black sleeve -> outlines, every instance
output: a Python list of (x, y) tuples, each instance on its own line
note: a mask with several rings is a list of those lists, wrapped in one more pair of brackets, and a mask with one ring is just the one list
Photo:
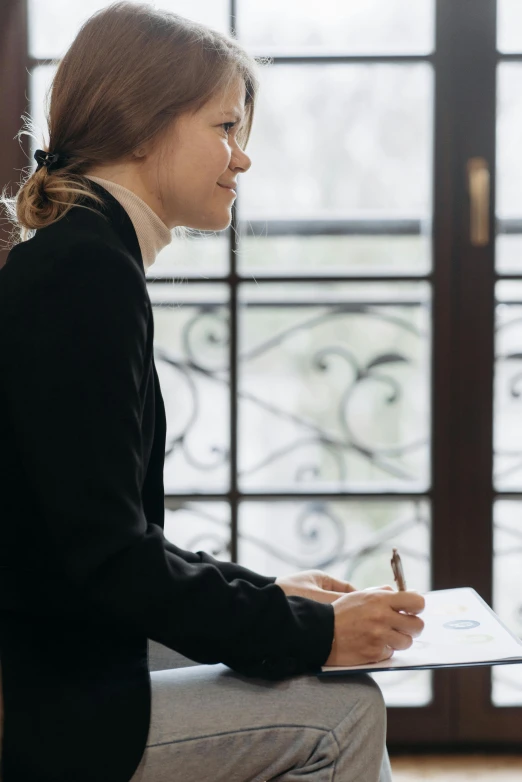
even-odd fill
[(82, 592), (91, 604), (130, 628), (201, 663), (222, 662), (245, 674), (276, 678), (317, 669), (328, 657), (333, 637), (334, 607), (304, 598), (286, 596), (280, 587), (263, 576), (258, 586), (238, 566), (210, 561), (210, 556), (192, 555), (166, 543), (162, 528), (146, 521), (142, 505), (141, 412), (149, 313), (145, 279), (129, 257), (94, 243), (88, 247), (85, 243), (55, 260), (53, 270), (41, 286), (29, 286), (17, 303), (11, 353), (7, 360), (5, 386), (10, 417), (23, 463), (39, 499), (42, 524), (52, 544), (64, 578)]
[(238, 564), (215, 559), (214, 557), (203, 551), (191, 552), (181, 549), (166, 539), (165, 544), (165, 549), (175, 554), (182, 557), (185, 561), (197, 563), (198, 562), (211, 564), (218, 568), (225, 578), (228, 583), (239, 578), (260, 587), (266, 586), (275, 582), (277, 576), (265, 576)]

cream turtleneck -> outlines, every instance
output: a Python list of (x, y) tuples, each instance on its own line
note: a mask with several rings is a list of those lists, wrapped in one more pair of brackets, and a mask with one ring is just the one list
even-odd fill
[[(155, 262), (157, 254), (172, 241), (172, 235), (170, 230), (153, 210), (138, 196), (132, 191), (109, 180), (93, 176), (87, 177), (100, 184), (116, 198), (126, 211), (132, 221), (139, 243), (145, 271)], [(1, 664), (0, 667), (0, 758), (2, 753), (3, 729), (3, 697), (1, 673)]]
[(135, 229), (141, 250), (145, 272), (155, 262), (157, 254), (173, 240), (171, 231), (147, 203), (131, 190), (114, 182), (95, 176), (86, 175), (87, 177), (101, 185), (117, 199), (129, 215)]

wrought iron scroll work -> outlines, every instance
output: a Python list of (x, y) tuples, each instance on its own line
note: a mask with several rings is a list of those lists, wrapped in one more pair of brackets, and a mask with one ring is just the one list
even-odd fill
[[(341, 394), (337, 414), (340, 436), (327, 432), (314, 422), (273, 402), (269, 402), (253, 392), (239, 390), (238, 397), (261, 408), (280, 421), (291, 422), (303, 432), (292, 442), (275, 449), (253, 466), (239, 471), (239, 477), (251, 476), (264, 467), (307, 445), (313, 444), (327, 450), (335, 462), (338, 482), (347, 482), (346, 463), (343, 455), (350, 450), (398, 481), (415, 482), (416, 477), (393, 462), (408, 453), (419, 452), (428, 447), (428, 439), (426, 435), (388, 448), (366, 441), (355, 433), (351, 403), (354, 395), (364, 383), (380, 383), (390, 389), (385, 402), (389, 405), (397, 404), (403, 391), (394, 377), (384, 370), (396, 363), (413, 366), (413, 358), (398, 352), (385, 351), (362, 364), (346, 346), (332, 345), (320, 349), (311, 357), (311, 366), (319, 372), (328, 372), (330, 358), (338, 355), (351, 370), (351, 377)], [(189, 388), (192, 410), (183, 430), (174, 436), (167, 434), (166, 457), (170, 456), (176, 448), (180, 448), (187, 462), (198, 469), (207, 471), (222, 467), (229, 458), (228, 448), (213, 444), (210, 450), (219, 457), (206, 462), (198, 459), (188, 445), (188, 437), (198, 418), (199, 402), (194, 376), (199, 375), (221, 386), (228, 386), (228, 367), (226, 360), (203, 363), (201, 356), (196, 355), (194, 335), (198, 327), (205, 325), (206, 331), (204, 340), (209, 347), (225, 352), (229, 337), (224, 331), (226, 309), (218, 305), (203, 305), (185, 324), (182, 335), (183, 357), (174, 356), (168, 350), (155, 346), (155, 358), (180, 373)], [(421, 340), (428, 338), (425, 333), (408, 321), (381, 308), (363, 304), (335, 304), (318, 315), (313, 315), (271, 337), (239, 356), (239, 365), (244, 364), (281, 345), (298, 331), (313, 329), (332, 319), (356, 315), (387, 322), (414, 335)], [(320, 475), (320, 467), (316, 464), (302, 464), (295, 471), (295, 483), (300, 484)]]

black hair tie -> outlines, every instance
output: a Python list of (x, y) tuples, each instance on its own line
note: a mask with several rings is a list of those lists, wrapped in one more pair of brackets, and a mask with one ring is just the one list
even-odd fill
[(55, 170), (66, 165), (68, 159), (64, 156), (61, 156), (59, 153), (51, 154), (42, 150), (36, 150), (34, 157), (38, 164), (36, 171), (38, 171), (42, 166), (46, 167), (48, 171)]

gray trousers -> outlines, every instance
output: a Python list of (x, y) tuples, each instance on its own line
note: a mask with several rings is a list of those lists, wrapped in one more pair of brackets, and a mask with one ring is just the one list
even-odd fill
[(150, 726), (146, 749), (131, 782), (264, 782), (275, 780), (285, 782), (392, 782), (391, 770), (385, 745), (386, 711), (381, 691), (372, 679), (364, 674), (321, 680), (311, 674), (275, 681), (242, 676), (222, 664), (151, 671), (152, 694)]

